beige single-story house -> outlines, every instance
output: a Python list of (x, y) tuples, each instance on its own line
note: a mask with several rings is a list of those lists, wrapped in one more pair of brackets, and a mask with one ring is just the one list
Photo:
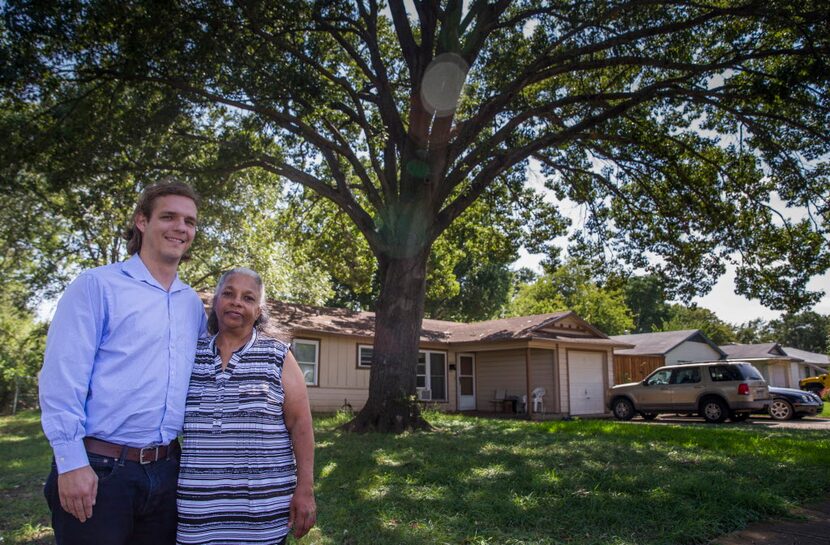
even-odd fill
[[(424, 319), (422, 328), (416, 378), (418, 396), (423, 401), (443, 411), (491, 411), (521, 409), (524, 395), (532, 417), (546, 417), (606, 414), (605, 395), (613, 380), (613, 349), (630, 347), (627, 343), (612, 339), (570, 311), (467, 323)], [(312, 410), (322, 412), (335, 411), (346, 406), (358, 411), (367, 401), (375, 317), (373, 312), (358, 312), (337, 308), (326, 308), (272, 301), (269, 305), (271, 333), (291, 342), (294, 353), (306, 377)], [(532, 403), (532, 391), (542, 387), (546, 392), (537, 404)], [(495, 398), (504, 396), (508, 403)]]
[(762, 374), (768, 383), (772, 386), (792, 388), (798, 388), (799, 379), (812, 376), (826, 372), (821, 364), (828, 361), (827, 356), (780, 345), (779, 343), (771, 342), (755, 344), (731, 344), (719, 346), (727, 355), (727, 359), (731, 361), (746, 361), (752, 363)]
[(611, 339), (633, 345), (631, 348), (614, 348), (615, 384), (640, 381), (653, 371), (662, 366), (704, 361), (718, 361), (726, 358), (726, 354), (699, 329), (683, 330), (612, 336)]

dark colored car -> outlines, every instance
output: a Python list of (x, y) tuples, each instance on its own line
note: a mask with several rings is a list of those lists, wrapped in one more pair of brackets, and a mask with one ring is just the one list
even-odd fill
[(769, 390), (772, 400), (767, 412), (774, 420), (784, 420), (799, 419), (805, 416), (814, 416), (823, 410), (823, 401), (816, 395), (812, 393), (796, 389), (775, 387), (770, 386)]

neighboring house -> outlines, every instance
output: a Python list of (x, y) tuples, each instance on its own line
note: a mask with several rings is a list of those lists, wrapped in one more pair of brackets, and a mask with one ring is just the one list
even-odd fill
[(614, 353), (614, 380), (616, 384), (641, 381), (657, 367), (693, 362), (722, 360), (727, 356), (720, 348), (699, 330), (685, 330), (612, 336), (611, 339), (633, 345), (633, 348), (615, 348)]
[(783, 347), (784, 352), (791, 357), (802, 361), (796, 362), (797, 371), (795, 376), (799, 379), (815, 376), (830, 372), (830, 357), (824, 354), (811, 352), (791, 347)]
[(830, 358), (826, 355), (807, 351), (791, 347), (783, 347), (777, 343), (761, 343), (759, 344), (731, 344), (720, 347), (730, 355), (728, 359), (749, 361), (759, 369), (769, 384), (773, 386), (797, 388), (800, 379), (828, 372), (830, 365)]
[(762, 374), (769, 385), (779, 387), (798, 388), (800, 364), (804, 362), (801, 358), (788, 354), (780, 344), (773, 342), (768, 343), (750, 344), (729, 344), (719, 346), (727, 355), (727, 361), (744, 361), (752, 363)]
[[(494, 411), (494, 392), (499, 390), (520, 400), (524, 395), (530, 400), (532, 390), (540, 386), (547, 391), (537, 412), (552, 416), (605, 414), (605, 394), (613, 380), (613, 348), (630, 346), (613, 340), (572, 312), (510, 318), (473, 323), (462, 323), (425, 319), (422, 328), (416, 378), (418, 397), (441, 410), (450, 411)], [(361, 409), (368, 397), (375, 313), (275, 302), (271, 302), (269, 331), (278, 337), (292, 342), (294, 353), (306, 376), (311, 406), (314, 411), (336, 411), (347, 404), (355, 410)]]

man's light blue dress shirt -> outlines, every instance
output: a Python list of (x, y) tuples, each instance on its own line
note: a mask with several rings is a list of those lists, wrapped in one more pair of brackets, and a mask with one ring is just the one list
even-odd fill
[(127, 261), (85, 271), (67, 288), (58, 305), (48, 333), (44, 362), (39, 382), (43, 429), (53, 449), (59, 474), (87, 465), (88, 460), (82, 440), (86, 436), (135, 447), (170, 443), (182, 430), (186, 395), (198, 338), (206, 334), (206, 318), (202, 302), (193, 290), (176, 277), (168, 292), (156, 281), (136, 254)]

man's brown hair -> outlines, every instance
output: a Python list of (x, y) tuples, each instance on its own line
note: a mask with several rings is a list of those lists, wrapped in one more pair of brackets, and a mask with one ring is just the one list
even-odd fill
[[(196, 192), (188, 184), (175, 180), (168, 180), (145, 188), (138, 200), (132, 219), (131, 226), (125, 231), (124, 236), (127, 241), (127, 249), (129, 256), (140, 252), (142, 243), (142, 233), (136, 226), (136, 218), (141, 215), (150, 220), (155, 206), (155, 201), (160, 197), (171, 195), (183, 196), (193, 200), (197, 207), (199, 206), (199, 198)], [(189, 252), (183, 257), (183, 261), (190, 258)]]

